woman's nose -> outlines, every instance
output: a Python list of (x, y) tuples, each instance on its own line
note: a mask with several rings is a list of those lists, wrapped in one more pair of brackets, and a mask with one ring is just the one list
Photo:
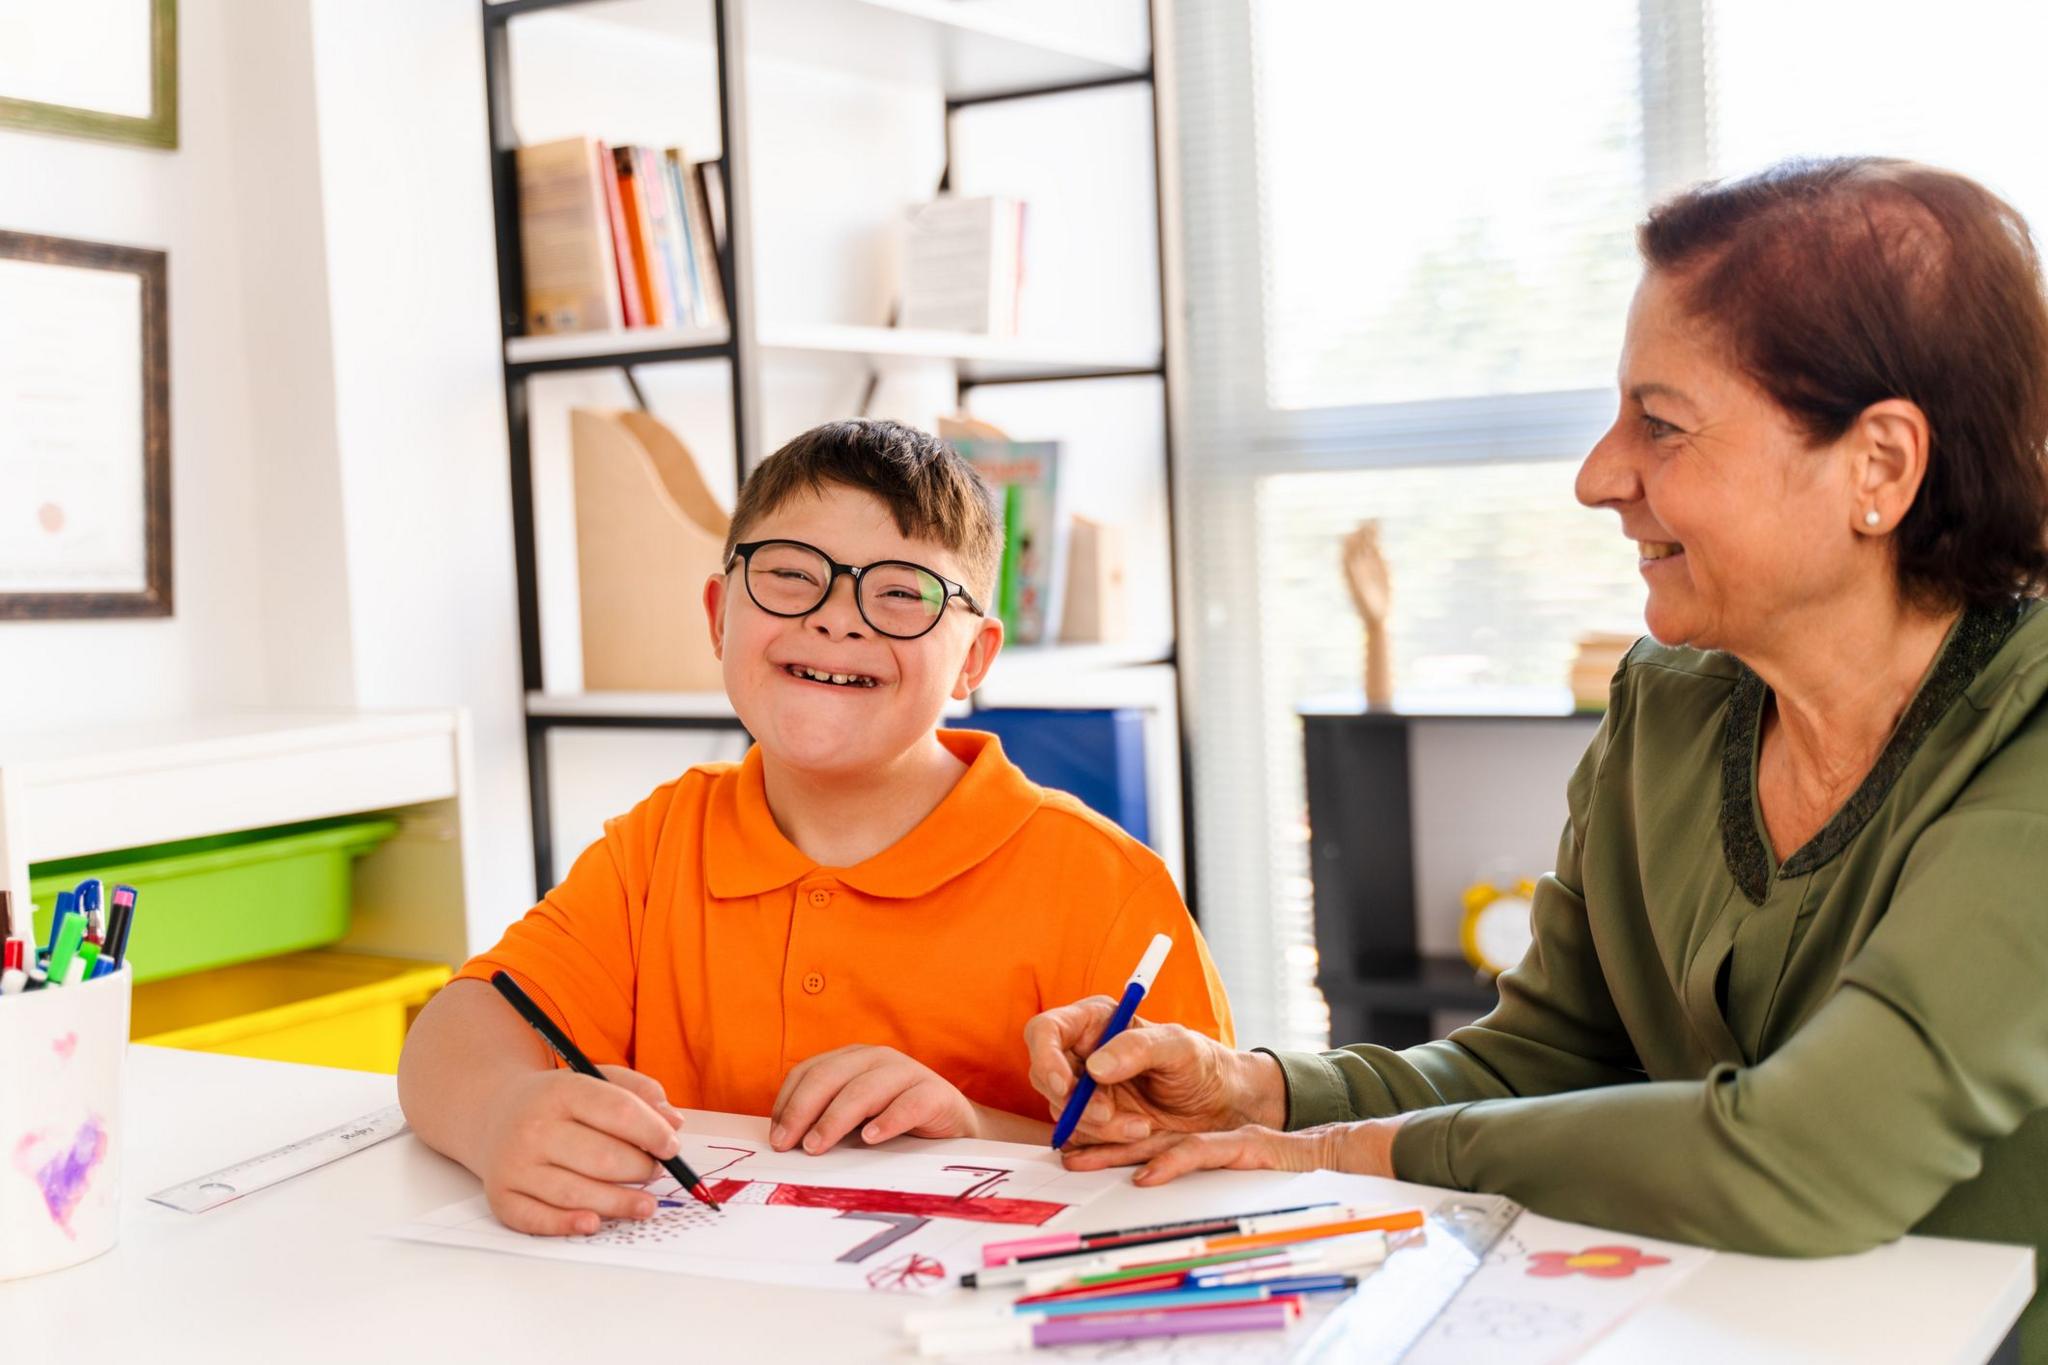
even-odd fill
[(1578, 502), (1590, 508), (1618, 508), (1636, 499), (1640, 488), (1639, 479), (1617, 433), (1618, 427), (1609, 430), (1586, 455), (1575, 481), (1575, 492)]

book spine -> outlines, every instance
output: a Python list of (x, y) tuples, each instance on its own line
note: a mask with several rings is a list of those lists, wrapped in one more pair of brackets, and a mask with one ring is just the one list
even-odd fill
[(655, 326), (674, 327), (680, 320), (666, 258), (667, 250), (664, 241), (665, 224), (661, 206), (664, 194), (647, 148), (636, 146), (628, 149), (633, 157), (635, 191), (639, 201), (641, 231), (650, 282), (650, 316)]
[(728, 321), (719, 269), (719, 250), (715, 241), (710, 212), (701, 177), (702, 165), (693, 168), (679, 159), (677, 170), (679, 187), (684, 195), (696, 277), (704, 312), (703, 321), (707, 326), (725, 326)]
[(683, 164), (678, 150), (672, 148), (662, 153), (662, 169), (666, 188), (677, 228), (679, 277), (686, 286), (687, 314), (694, 326), (707, 326), (710, 320), (704, 304), (703, 286), (698, 272), (693, 229), (683, 185)]
[(622, 323), (627, 328), (644, 326), (646, 321), (632, 264), (632, 246), (621, 197), (616, 164), (611, 147), (600, 141), (597, 145), (597, 167), (602, 184), (604, 205), (611, 238), (610, 255), (614, 264), (613, 283), (619, 298)]
[(632, 147), (613, 148), (614, 163), (627, 234), (630, 242), (634, 285), (640, 297), (643, 326), (658, 325), (658, 313), (655, 307), (651, 266), (649, 260), (642, 202), (638, 187)]

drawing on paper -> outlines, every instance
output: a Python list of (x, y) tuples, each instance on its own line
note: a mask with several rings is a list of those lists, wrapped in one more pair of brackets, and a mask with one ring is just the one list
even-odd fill
[(1510, 1343), (1530, 1343), (1561, 1335), (1576, 1336), (1583, 1331), (1583, 1316), (1579, 1311), (1540, 1302), (1483, 1296), (1469, 1298), (1463, 1295), (1453, 1300), (1440, 1319), (1436, 1330), (1445, 1338), (1456, 1340), (1479, 1339)]
[(714, 1213), (666, 1176), (643, 1186), (657, 1198), (657, 1211), (650, 1219), (609, 1221), (589, 1236), (549, 1239), (514, 1234), (495, 1222), (484, 1199), (467, 1200), (395, 1232), (401, 1237), (571, 1260), (589, 1260), (724, 1277), (897, 1293), (930, 1293), (951, 1283), (952, 1269), (977, 1263), (980, 1244), (999, 1236), (998, 1227), (1040, 1227), (1116, 1184), (1116, 1172), (1070, 1173), (1050, 1154), (1022, 1153), (1016, 1162), (971, 1162), (912, 1152), (851, 1148), (816, 1156), (775, 1152), (759, 1142), (684, 1137), (682, 1155), (722, 1207)]
[(1527, 1274), (1534, 1277), (1556, 1277), (1578, 1274), (1600, 1279), (1626, 1278), (1641, 1270), (1671, 1264), (1668, 1257), (1647, 1254), (1635, 1247), (1626, 1245), (1591, 1246), (1580, 1252), (1560, 1251), (1544, 1251), (1530, 1254)]

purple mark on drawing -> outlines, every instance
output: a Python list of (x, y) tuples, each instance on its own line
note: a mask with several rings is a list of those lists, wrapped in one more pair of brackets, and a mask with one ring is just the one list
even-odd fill
[(67, 1235), (76, 1238), (70, 1220), (108, 1148), (107, 1132), (96, 1115), (85, 1120), (68, 1145), (39, 1162), (40, 1150), (48, 1150), (45, 1133), (29, 1133), (19, 1140), (14, 1151), (14, 1166), (37, 1183), (50, 1216)]

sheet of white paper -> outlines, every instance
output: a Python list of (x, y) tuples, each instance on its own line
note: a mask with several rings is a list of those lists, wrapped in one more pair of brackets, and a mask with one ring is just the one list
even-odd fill
[[(1645, 1304), (1662, 1295), (1711, 1257), (1711, 1251), (1560, 1222), (1523, 1212), (1438, 1319), (1402, 1359), (1402, 1365), (1551, 1365), (1576, 1358)], [(1043, 1365), (1052, 1357), (1165, 1365), (1282, 1365), (1304, 1349), (1341, 1301), (1332, 1295), (1310, 1298), (1303, 1320), (1283, 1333), (1224, 1334), (1115, 1343), (975, 1358), (976, 1365)], [(1321, 1201), (1415, 1207), (1416, 1188), (1375, 1178), (1314, 1171), (1273, 1189), (1269, 1205), (1277, 1208)], [(1420, 1202), (1427, 1210), (1451, 1192), (1427, 1191)]]
[(781, 1154), (754, 1140), (685, 1136), (681, 1155), (725, 1206), (718, 1213), (707, 1209), (665, 1177), (647, 1186), (663, 1203), (651, 1220), (609, 1222), (589, 1237), (545, 1238), (511, 1232), (495, 1219), (482, 1196), (449, 1206), (391, 1232), (401, 1238), (550, 1258), (809, 1287), (929, 1294), (953, 1287), (959, 1274), (977, 1267), (984, 1242), (1017, 1237), (1046, 1226), (1128, 1178), (1124, 1172), (1068, 1173), (1053, 1153), (1024, 1152), (998, 1160), (844, 1148), (823, 1155)]

